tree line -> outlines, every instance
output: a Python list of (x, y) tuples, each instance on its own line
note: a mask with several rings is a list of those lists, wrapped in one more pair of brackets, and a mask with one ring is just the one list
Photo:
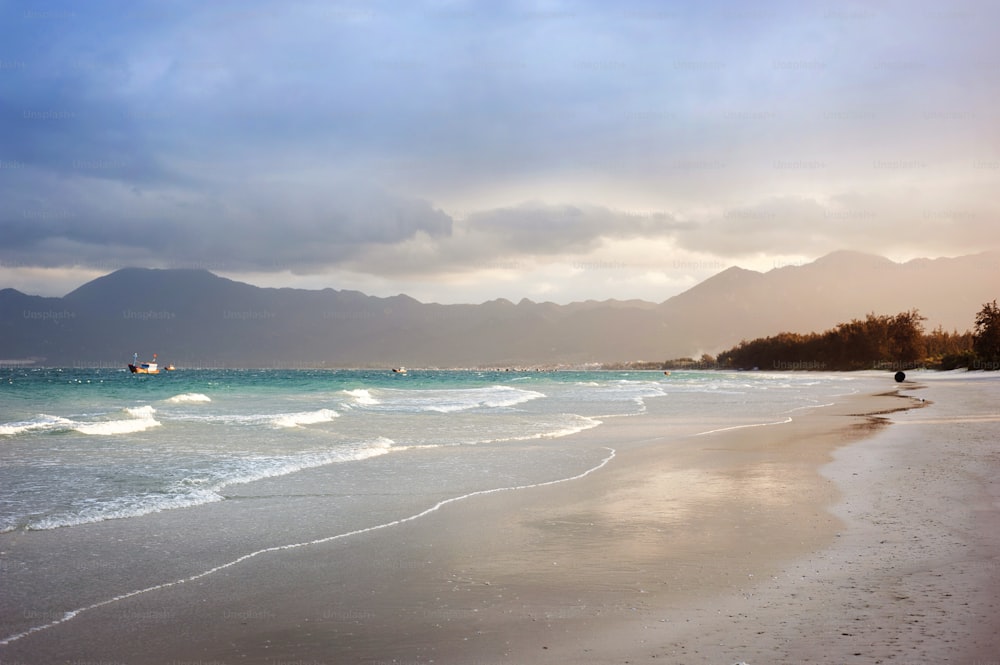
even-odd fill
[(735, 347), (719, 354), (716, 360), (718, 368), (777, 370), (850, 370), (873, 369), (902, 370), (920, 367), (939, 369), (953, 369), (958, 368), (1000, 370), (1000, 309), (995, 301), (984, 305), (975, 318), (974, 330), (961, 333), (944, 331), (941, 327), (929, 332), (924, 332), (923, 323), (926, 319), (916, 309), (894, 315), (869, 314), (863, 319), (855, 319), (820, 333), (787, 333), (741, 342)]

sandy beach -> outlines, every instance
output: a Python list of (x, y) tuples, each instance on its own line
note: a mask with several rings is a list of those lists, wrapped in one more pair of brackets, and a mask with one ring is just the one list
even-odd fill
[[(662, 605), (643, 620), (610, 634), (580, 657), (580, 662), (763, 663), (956, 663), (982, 665), (1000, 660), (1000, 484), (996, 480), (1000, 457), (996, 435), (1000, 419), (1000, 382), (996, 378), (959, 374), (922, 376), (918, 384), (907, 383), (898, 394), (922, 400), (913, 410), (897, 411), (900, 399), (882, 396), (841, 404), (825, 414), (868, 414), (870, 436), (855, 436), (867, 427), (860, 423), (842, 431), (845, 440), (833, 452), (833, 459), (819, 470), (834, 486), (834, 539), (808, 555), (787, 557), (765, 575), (715, 596)], [(747, 558), (761, 564), (755, 553)]]
[[(579, 477), (533, 487), (473, 495), (388, 526), (302, 547), (270, 551), (221, 568), (209, 554), (226, 536), (226, 513), (240, 502), (216, 504), (216, 520), (202, 525), (203, 552), (170, 553), (155, 545), (163, 532), (185, 528), (180, 514), (150, 517), (143, 533), (127, 532), (134, 563), (95, 560), (77, 573), (114, 577), (119, 600), (95, 592), (87, 610), (65, 621), (37, 596), (22, 596), (17, 626), (56, 624), (0, 646), (2, 663), (262, 663), (277, 664), (366, 663), (530, 664), (535, 663), (957, 663), (983, 665), (1000, 661), (1000, 453), (995, 434), (1000, 423), (1000, 379), (975, 375), (927, 375), (897, 387), (888, 376), (880, 394), (844, 396), (831, 405), (796, 412), (789, 422), (712, 430), (696, 423), (674, 425), (668, 437), (655, 417), (625, 418), (576, 435), (589, 455)], [(5, 571), (16, 581), (18, 560), (57, 569), (65, 560), (43, 556), (53, 531), (4, 536)], [(111, 553), (125, 526), (110, 522), (81, 532), (80, 551)], [(150, 565), (175, 583), (138, 593)], [(292, 526), (274, 537), (272, 547), (299, 542)]]

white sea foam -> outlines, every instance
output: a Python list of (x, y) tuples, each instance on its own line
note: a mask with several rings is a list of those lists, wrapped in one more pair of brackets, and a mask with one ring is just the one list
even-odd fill
[(143, 405), (145, 406), (133, 407), (128, 407), (123, 410), (134, 418), (141, 419), (151, 419), (155, 413), (155, 409), (149, 405)]
[(185, 393), (171, 397), (166, 400), (167, 402), (176, 404), (185, 403), (208, 403), (212, 401), (208, 396), (200, 393)]
[(311, 411), (270, 413), (240, 414), (198, 414), (188, 413), (175, 415), (174, 419), (190, 422), (205, 422), (239, 426), (268, 426), (272, 428), (292, 428), (305, 425), (329, 422), (340, 416), (338, 412), (331, 409), (324, 408)]
[(510, 407), (537, 399), (546, 397), (545, 393), (506, 386), (496, 385), (489, 387), (462, 389), (384, 390), (382, 402), (379, 406), (380, 410), (388, 410), (406, 412), (423, 412), (452, 413), (476, 409), (493, 409)]
[(73, 420), (58, 416), (41, 414), (31, 420), (8, 423), (0, 425), (0, 435), (12, 436), (37, 431), (61, 432), (74, 431), (89, 435), (111, 435), (140, 432), (162, 424), (154, 418), (155, 409), (148, 405), (136, 407), (130, 407), (123, 409), (121, 414), (128, 417), (107, 420), (85, 421)]
[(581, 419), (574, 425), (569, 425), (560, 429), (537, 434), (531, 437), (536, 439), (549, 438), (559, 438), (572, 435), (586, 430), (594, 428), (602, 424), (602, 421), (594, 418), (584, 417), (578, 417)]
[(284, 456), (260, 456), (241, 460), (239, 468), (223, 475), (213, 487), (217, 491), (229, 486), (282, 476), (308, 469), (334, 464), (367, 459), (385, 454), (391, 451), (394, 443), (391, 439), (380, 437), (374, 441), (354, 446), (346, 446), (324, 451), (316, 451)]
[(73, 421), (62, 417), (40, 414), (31, 420), (0, 424), (0, 436), (13, 436), (27, 432), (38, 431), (67, 430), (73, 425)]
[(108, 500), (73, 513), (57, 514), (31, 522), (28, 526), (28, 530), (46, 530), (125, 518), (136, 517), (166, 510), (196, 506), (223, 500), (222, 496), (210, 489), (195, 489), (179, 494), (161, 494), (154, 496), (124, 496)]
[(630, 399), (638, 399), (663, 396), (667, 394), (667, 387), (663, 384), (658, 382), (640, 381), (632, 381), (624, 380), (616, 382), (609, 387), (609, 392), (620, 397)]
[(624, 403), (631, 403), (635, 407), (629, 407), (630, 411), (620, 412), (605, 412), (595, 417), (602, 418), (608, 418), (634, 416), (642, 414), (647, 410), (645, 399), (667, 396), (668, 392), (665, 386), (657, 382), (628, 380), (620, 380), (605, 384), (598, 384), (596, 389), (586, 383), (579, 382), (575, 385), (583, 389), (573, 393), (576, 403), (598, 403), (606, 405), (620, 405)]
[(345, 390), (343, 393), (353, 398), (353, 402), (358, 405), (367, 406), (376, 405), (380, 403), (372, 394), (368, 389), (356, 389), (354, 390)]
[(316, 424), (331, 421), (339, 416), (338, 412), (328, 409), (319, 409), (319, 410), (303, 412), (278, 414), (272, 417), (270, 421), (273, 426), (277, 428), (283, 428), (296, 427), (309, 424)]
[(117, 519), (136, 517), (173, 509), (192, 507), (224, 500), (223, 490), (227, 487), (291, 474), (296, 472), (332, 464), (363, 460), (392, 452), (394, 443), (391, 439), (380, 437), (373, 441), (324, 451), (315, 451), (284, 456), (257, 456), (238, 459), (227, 469), (218, 470), (201, 477), (186, 477), (165, 491), (149, 494), (137, 494), (108, 499), (74, 512), (56, 514), (28, 523), (28, 530), (47, 530)]
[(546, 397), (544, 393), (536, 391), (507, 387), (498, 385), (484, 391), (488, 390), (490, 392), (482, 398), (477, 406), (494, 408), (499, 407), (508, 407)]
[(122, 410), (130, 417), (126, 419), (121, 419), (98, 421), (73, 421), (69, 428), (82, 434), (103, 436), (136, 433), (162, 425), (154, 417), (155, 409), (149, 405), (134, 407), (128, 407)]
[(0, 534), (8, 533), (20, 529), (21, 525), (16, 517), (8, 517), (6, 518), (0, 519)]
[(111, 435), (135, 433), (162, 425), (158, 421), (150, 419), (151, 420), (124, 420), (82, 423), (75, 424), (72, 429), (82, 434), (104, 436)]

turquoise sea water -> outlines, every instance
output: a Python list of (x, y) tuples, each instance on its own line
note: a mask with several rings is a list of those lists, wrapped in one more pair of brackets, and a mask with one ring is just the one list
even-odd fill
[[(452, 463), (433, 470), (443, 487), (469, 470), (462, 464), (473, 447), (492, 447), (500, 461), (508, 449), (521, 467), (572, 465), (574, 433), (599, 427), (610, 419), (656, 414), (705, 422), (705, 429), (779, 421), (793, 410), (818, 405), (833, 395), (854, 391), (852, 375), (695, 372), (541, 372), (411, 371), (406, 376), (384, 371), (314, 370), (182, 370), (150, 377), (105, 369), (13, 369), (0, 372), (0, 531), (66, 528), (112, 519), (133, 519), (158, 511), (188, 508), (227, 499), (227, 494), (258, 481), (287, 478), (315, 469), (338, 465), (373, 488), (390, 484), (405, 487), (406, 463), (423, 449), (443, 449)], [(511, 459), (476, 472), (512, 475)], [(373, 464), (390, 454), (399, 464)], [(561, 468), (547, 468), (548, 476), (559, 477)]]

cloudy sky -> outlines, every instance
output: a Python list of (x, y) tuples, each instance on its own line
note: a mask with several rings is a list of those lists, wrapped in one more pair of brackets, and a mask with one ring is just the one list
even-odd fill
[(856, 249), (894, 258), (952, 256), (1000, 248), (1000, 50), (994, 45), (1000, 2), (894, 1), (574, 2), (320, 1), (0, 2), (0, 286), (55, 296), (124, 265), (203, 268), (259, 285), (349, 288), (380, 296), (403, 292), (428, 302), (479, 302), (498, 297), (566, 302), (591, 298), (663, 300), (732, 265), (762, 270), (813, 259), (836, 249)]

